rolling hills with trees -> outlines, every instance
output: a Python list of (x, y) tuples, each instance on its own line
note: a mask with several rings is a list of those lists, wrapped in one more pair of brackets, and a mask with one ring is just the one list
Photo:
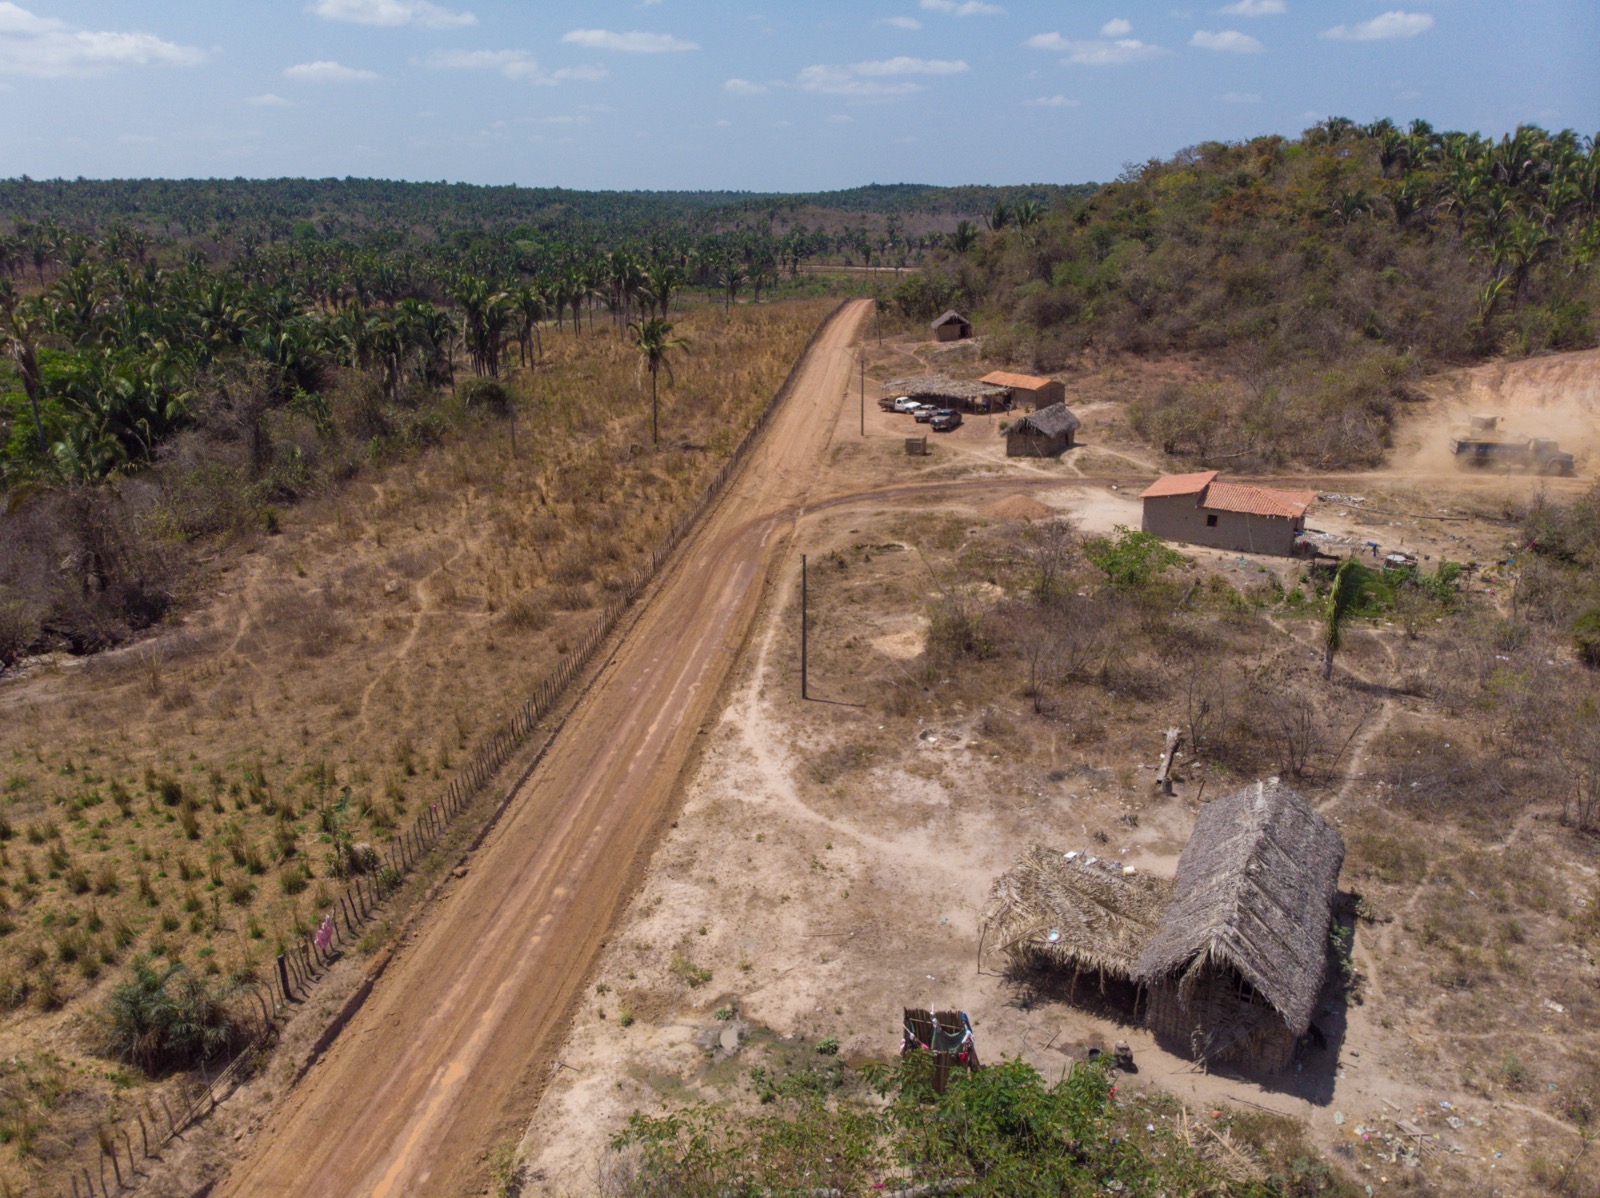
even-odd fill
[(951, 235), (929, 270), (900, 284), (893, 303), (908, 316), (926, 317), (959, 302), (988, 308), (1001, 350), (1042, 370), (1059, 370), (1086, 354), (1199, 352), (1225, 365), (1228, 382), (1154, 394), (1132, 412), (1141, 435), (1170, 454), (1201, 461), (1305, 462), (1332, 467), (1376, 463), (1409, 381), (1431, 366), (1594, 345), (1600, 293), (1594, 262), (1600, 246), (1600, 152), (1593, 137), (1526, 126), (1499, 139), (1383, 120), (1366, 126), (1331, 118), (1294, 140), (1271, 135), (1242, 143), (1211, 142), (1135, 167), (1092, 196), (1024, 221), (1015, 206), (986, 232), (970, 222)]

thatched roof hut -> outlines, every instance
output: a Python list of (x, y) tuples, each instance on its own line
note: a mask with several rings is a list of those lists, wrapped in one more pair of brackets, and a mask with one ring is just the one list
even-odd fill
[(1123, 981), (1132, 981), (1138, 956), (1158, 929), (1160, 916), (1171, 892), (1171, 882), (1147, 874), (1126, 872), (1120, 861), (1100, 860), (1081, 852), (1065, 852), (1034, 846), (995, 882), (985, 913), (985, 951), (1001, 951), (1019, 965), (1043, 963)]
[(1081, 427), (1081, 421), (1065, 404), (1058, 402), (1038, 410), (1013, 423), (1007, 431), (1007, 456), (1055, 456), (1073, 445), (1076, 431)]
[(1178, 866), (1171, 903), (1162, 917), (1160, 930), (1140, 951), (1134, 974), (1150, 991), (1147, 1018), (1154, 1031), (1187, 1040), (1195, 1054), (1209, 1060), (1245, 1054), (1270, 1067), (1287, 1065), (1297, 1039), (1307, 1031), (1325, 978), (1334, 899), (1344, 853), (1343, 838), (1292, 789), (1273, 778), (1203, 806)]
[(930, 324), (936, 339), (941, 342), (964, 339), (972, 336), (972, 324), (966, 317), (958, 312), (951, 310), (944, 313)]

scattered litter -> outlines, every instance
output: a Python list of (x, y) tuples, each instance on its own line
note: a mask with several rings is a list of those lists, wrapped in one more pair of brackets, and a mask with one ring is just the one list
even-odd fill
[(1335, 1111), (1333, 1116), (1335, 1124), (1341, 1126), (1345, 1123), (1346, 1119), (1342, 1111)]
[(1446, 1118), (1446, 1122), (1453, 1130), (1461, 1130), (1465, 1125), (1464, 1121), (1457, 1116), (1451, 1115)]
[(1050, 929), (1047, 933), (1046, 940), (1052, 944), (1057, 943), (1061, 937), (1060, 931), (1056, 929)]
[(1549, 999), (1545, 999), (1543, 1004), (1545, 1008), (1557, 1013), (1564, 1013), (1565, 1007), (1561, 1004)]

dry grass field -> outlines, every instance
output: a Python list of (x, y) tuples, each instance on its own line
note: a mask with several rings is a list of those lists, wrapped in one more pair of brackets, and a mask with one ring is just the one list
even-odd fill
[(218, 560), (180, 618), (150, 638), (96, 658), (35, 660), (0, 684), (0, 975), (0, 1178), (13, 1185), (48, 1168), (87, 1136), (111, 1092), (135, 1102), (146, 1079), (98, 1054), (97, 1003), (135, 957), (146, 954), (218, 978), (260, 974), (286, 940), (316, 924), (352, 846), (379, 841), (442, 789), (485, 734), (527, 694), (697, 495), (779, 384), (831, 301), (807, 301), (683, 313), (675, 330), (691, 342), (661, 381), (661, 447), (650, 447), (649, 379), (638, 371), (638, 351), (612, 330), (545, 334), (543, 364), (514, 374), (515, 426), (487, 416), (454, 442), (360, 477), (283, 515), (281, 531)]

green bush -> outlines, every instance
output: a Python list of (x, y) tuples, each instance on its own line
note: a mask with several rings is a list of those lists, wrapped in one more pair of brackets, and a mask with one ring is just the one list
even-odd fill
[(222, 1055), (243, 1041), (245, 1031), (228, 1004), (234, 990), (226, 983), (211, 985), (177, 962), (159, 970), (151, 958), (142, 956), (132, 963), (132, 977), (113, 989), (101, 1012), (105, 1053), (151, 1073), (178, 1068), (189, 1068)]
[(1600, 668), (1600, 607), (1586, 611), (1574, 623), (1573, 635), (1574, 645), (1580, 659), (1588, 666)]
[(499, 414), (507, 412), (511, 405), (511, 396), (504, 384), (495, 379), (483, 377), (471, 377), (460, 382), (456, 389), (457, 398), (466, 410), (483, 409)]
[(1135, 590), (1145, 588), (1168, 569), (1182, 564), (1185, 560), (1181, 554), (1167, 546), (1156, 535), (1118, 525), (1112, 538), (1094, 538), (1084, 543), (1085, 556), (1104, 573), (1111, 584), (1119, 588)]

